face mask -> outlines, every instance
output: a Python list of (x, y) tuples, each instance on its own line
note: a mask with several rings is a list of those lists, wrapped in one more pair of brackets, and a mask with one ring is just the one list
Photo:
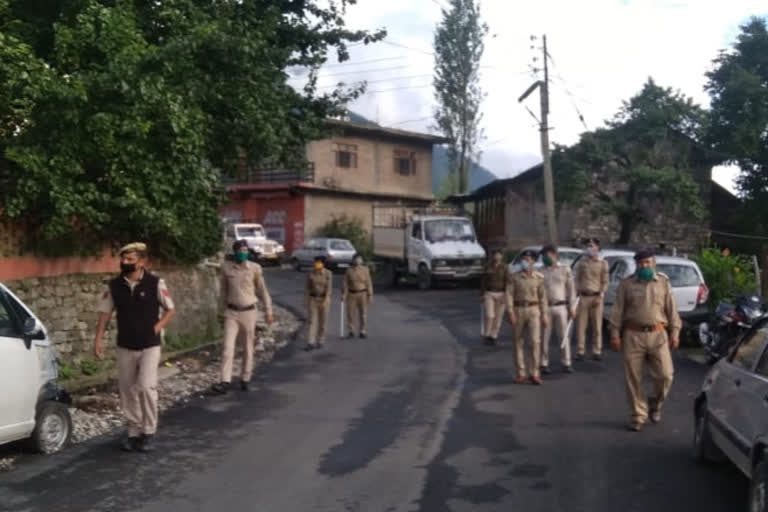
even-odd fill
[(122, 273), (125, 274), (130, 274), (135, 272), (137, 267), (135, 263), (121, 263), (120, 268)]
[(317, 270), (321, 270), (325, 267), (324, 266), (322, 262), (315, 262), (314, 265), (314, 269)]
[(362, 260), (361, 258), (357, 258), (353, 260), (353, 264), (357, 266), (361, 265), (362, 264)]
[(652, 280), (655, 274), (654, 269), (650, 268), (639, 268), (636, 272), (638, 279), (642, 281), (648, 281)]
[(585, 250), (585, 254), (590, 257), (594, 257), (598, 255), (598, 250), (594, 248), (588, 248)]
[(236, 254), (235, 252), (235, 260), (239, 263), (245, 262), (248, 258), (248, 253), (241, 252), (237, 252)]
[(521, 263), (521, 268), (524, 270), (529, 270), (531, 267), (531, 263), (525, 260), (524, 259)]
[(550, 257), (546, 255), (542, 258), (543, 263), (547, 266), (553, 266), (554, 262), (554, 260)]

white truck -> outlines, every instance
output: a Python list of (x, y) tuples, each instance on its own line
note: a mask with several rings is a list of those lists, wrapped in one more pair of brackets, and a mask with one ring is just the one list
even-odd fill
[(483, 273), (486, 253), (478, 241), (470, 218), (457, 215), (451, 210), (436, 210), (399, 206), (374, 206), (372, 236), (374, 256), (378, 265), (382, 265), (395, 283), (402, 277), (415, 277), (420, 289), (429, 289), (436, 281), (467, 280), (479, 279)]
[(242, 239), (246, 241), (250, 250), (259, 254), (259, 259), (263, 261), (278, 262), (285, 253), (284, 247), (279, 243), (266, 237), (265, 231), (262, 225), (257, 223), (228, 223), (226, 227), (225, 237), (225, 253), (229, 252), (234, 241)]

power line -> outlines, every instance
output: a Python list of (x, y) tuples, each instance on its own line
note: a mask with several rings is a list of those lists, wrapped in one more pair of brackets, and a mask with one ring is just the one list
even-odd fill
[(372, 59), (365, 60), (353, 62), (346, 62), (334, 64), (325, 65), (322, 67), (327, 68), (344, 67), (348, 66), (364, 64), (376, 62), (396, 60), (401, 60), (407, 58), (406, 56), (395, 56), (397, 57), (392, 57)]
[[(364, 82), (368, 84), (375, 83), (380, 83), (393, 81), (398, 80), (403, 80), (408, 79), (429, 77), (434, 76), (431, 74), (422, 74), (418, 75), (398, 76), (368, 81), (362, 80), (359, 82)], [(319, 86), (318, 89), (325, 89), (338, 87), (341, 84), (335, 84), (333, 85), (329, 85)], [(342, 82), (341, 85), (349, 85)]]
[(385, 89), (377, 90), (367, 90), (365, 94), (373, 94), (393, 91), (409, 89), (418, 89), (430, 87), (434, 85), (430, 83), (430, 84), (419, 85), (411, 86), (404, 86)]
[(710, 230), (711, 233), (736, 238), (750, 239), (757, 240), (768, 240), (768, 237), (762, 236), (752, 235), (748, 235), (718, 231), (714, 230)]
[(385, 40), (381, 40), (382, 43), (401, 48), (410, 50), (429, 55), (434, 56), (434, 54), (435, 53), (424, 50), (416, 48), (411, 47), (397, 43)]
[(373, 68), (362, 70), (348, 71), (337, 73), (333, 73), (325, 75), (321, 78), (329, 76), (337, 76), (355, 74), (370, 73), (388, 71), (402, 69), (406, 69), (411, 67), (411, 65), (402, 65), (400, 66), (396, 66), (380, 68)]
[[(583, 115), (581, 111), (576, 103), (574, 96), (571, 92), (561, 75), (560, 79), (572, 106), (575, 110), (580, 121), (585, 129), (585, 131), (590, 131), (586, 123)], [(546, 51), (544, 58), (549, 60), (552, 64), (559, 72), (559, 68), (557, 66), (549, 51)]]
[(398, 126), (404, 124), (432, 119), (432, 116), (427, 116), (422, 118), (412, 119), (408, 120), (390, 124), (389, 126)]

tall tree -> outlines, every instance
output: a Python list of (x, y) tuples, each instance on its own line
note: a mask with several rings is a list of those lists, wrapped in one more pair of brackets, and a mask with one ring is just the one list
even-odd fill
[(768, 32), (765, 19), (753, 18), (741, 27), (741, 31), (732, 49), (722, 52), (714, 61), (714, 69), (707, 74), (708, 80), (706, 87), (711, 97), (711, 126), (709, 140), (724, 161), (739, 165), (741, 172), (737, 179), (738, 188), (746, 200), (753, 226), (768, 230)]
[[(348, 58), (347, 43), (369, 43), (385, 35), (346, 29), (344, 22), (345, 9), (353, 0), (61, 0), (0, 0), (0, 215), (24, 219), (36, 249), (51, 254), (101, 248), (104, 242), (144, 239), (162, 256), (175, 261), (195, 261), (218, 250), (221, 236), (217, 208), (221, 202), (220, 173), (236, 174), (244, 154), (250, 165), (291, 165), (301, 160), (303, 143), (321, 134), (325, 117), (340, 113), (360, 89), (338, 89), (326, 94), (317, 93), (317, 70), (334, 49), (341, 61)], [(288, 85), (288, 67), (309, 68), (309, 80), (302, 91)]]
[(433, 81), (438, 107), (435, 113), (435, 119), (438, 127), (449, 140), (449, 152), (450, 172), (457, 174), (458, 180), (458, 193), (466, 193), (469, 189), (469, 174), (472, 159), (478, 160), (479, 152), (477, 146), (478, 140), (482, 138), (482, 132), (479, 125), (482, 118), (480, 107), (484, 94), (479, 84), (480, 61), (484, 50), (484, 39), (489, 27), (481, 20), (479, 4), (474, 0), (450, 0), (448, 9), (442, 9), (442, 20), (438, 26), (434, 38), (435, 68)]
[[(702, 140), (706, 124), (706, 113), (688, 98), (670, 88), (662, 88), (649, 79), (638, 94), (626, 102), (606, 127), (584, 134), (578, 144), (568, 148), (560, 147), (554, 152), (555, 170), (555, 181), (559, 203), (590, 204), (593, 214), (615, 216), (619, 226), (616, 242), (621, 245), (629, 244), (633, 234), (640, 226), (649, 222), (655, 211), (647, 206), (649, 201), (668, 205), (676, 204), (680, 214), (695, 219), (703, 219), (705, 212), (698, 185), (691, 174), (695, 167), (709, 165), (701, 150)], [(611, 182), (616, 187), (604, 187)]]

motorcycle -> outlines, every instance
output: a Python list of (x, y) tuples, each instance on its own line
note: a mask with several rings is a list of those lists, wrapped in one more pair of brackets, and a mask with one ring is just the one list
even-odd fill
[(717, 307), (711, 320), (699, 325), (699, 338), (708, 358), (708, 363), (713, 364), (723, 357), (727, 356), (732, 348), (740, 339), (743, 334), (760, 318), (765, 314), (765, 308), (760, 296), (755, 295), (744, 295), (739, 297), (732, 303), (721, 302)]

